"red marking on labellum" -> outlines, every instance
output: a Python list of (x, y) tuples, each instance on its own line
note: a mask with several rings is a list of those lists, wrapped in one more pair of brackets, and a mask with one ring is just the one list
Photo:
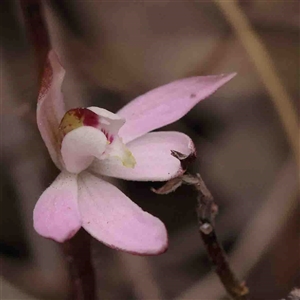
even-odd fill
[(109, 133), (105, 131), (107, 130), (101, 129), (102, 133), (103, 132), (107, 139), (109, 143), (112, 143), (114, 139), (113, 136), (108, 134)]
[(79, 120), (82, 120), (83, 124), (83, 125), (88, 126), (97, 127), (99, 124), (99, 118), (97, 114), (90, 110), (85, 108), (74, 108), (76, 109), (72, 109), (67, 112), (70, 115), (72, 115)]
[(92, 111), (88, 109), (84, 109), (83, 122), (84, 125), (88, 126), (97, 127), (99, 124), (99, 116), (95, 113)]
[(98, 115), (91, 111), (85, 108), (76, 108), (70, 110), (66, 112), (59, 126), (59, 129), (62, 135), (62, 138), (68, 133), (73, 130), (82, 126), (89, 126), (97, 128), (99, 127), (98, 125), (100, 124)]
[(73, 130), (82, 126), (90, 126), (98, 129), (101, 130), (106, 137), (108, 142), (112, 143), (114, 139), (113, 135), (111, 135), (107, 129), (102, 127), (101, 124), (100, 120), (99, 115), (88, 109), (84, 108), (76, 108), (68, 111), (63, 118), (60, 124), (59, 129), (62, 135), (62, 138), (68, 133)]

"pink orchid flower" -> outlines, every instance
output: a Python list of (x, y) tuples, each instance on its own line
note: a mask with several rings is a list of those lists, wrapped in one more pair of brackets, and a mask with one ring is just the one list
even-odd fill
[(61, 172), (52, 184), (43, 192), (34, 209), (34, 228), (41, 235), (59, 242), (63, 242), (70, 238), (82, 227), (96, 239), (113, 248), (137, 254), (152, 255), (164, 252), (167, 248), (167, 234), (164, 224), (157, 218), (144, 211), (113, 185), (105, 181), (101, 175), (129, 180), (150, 181), (165, 181), (182, 173), (180, 162), (170, 154), (172, 149), (188, 155), (195, 151), (192, 140), (181, 132), (149, 132), (178, 120), (201, 100), (207, 97), (232, 78), (236, 74), (213, 76), (195, 77), (179, 80), (155, 89), (139, 97), (132, 101), (115, 114), (101, 108), (94, 107), (73, 109), (65, 112), (61, 87), (65, 72), (55, 53), (51, 50), (43, 79), (37, 107), (37, 119), (38, 127), (52, 159)]

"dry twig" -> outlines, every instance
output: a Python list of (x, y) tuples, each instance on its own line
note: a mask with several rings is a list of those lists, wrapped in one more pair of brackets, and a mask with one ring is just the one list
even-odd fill
[[(295, 175), (295, 164), (293, 159), (289, 159), (284, 165), (268, 194), (257, 210), (257, 211), (242, 232), (230, 257), (230, 262), (239, 276), (245, 277), (254, 267), (269, 248), (276, 236), (283, 226), (291, 214), (296, 209), (297, 205), (298, 180)], [(197, 283), (177, 298), (178, 300), (189, 299), (195, 299), (200, 293), (204, 299), (219, 299), (225, 295), (224, 290), (218, 285), (218, 281), (214, 273), (211, 272)], [(263, 227), (265, 234), (258, 234)]]
[[(225, 253), (217, 237), (214, 226), (214, 220), (218, 210), (218, 208), (214, 200), (212, 195), (206, 186), (199, 173), (195, 176), (189, 174), (185, 174), (181, 176), (170, 180), (164, 186), (157, 190), (151, 189), (158, 194), (167, 194), (177, 189), (182, 184), (192, 185), (198, 193), (197, 202), (197, 213), (199, 229), (200, 234), (208, 254), (215, 268), (215, 271), (219, 277), (229, 295), (236, 300), (244, 300), (248, 298), (249, 291), (244, 282), (239, 281), (233, 272), (230, 266)], [(186, 169), (187, 164), (194, 158), (187, 157), (176, 151), (172, 151), (172, 155), (179, 159), (181, 161), (183, 169)]]

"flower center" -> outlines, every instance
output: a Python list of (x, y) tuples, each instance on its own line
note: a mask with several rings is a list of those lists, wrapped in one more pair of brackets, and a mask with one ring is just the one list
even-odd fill
[(99, 117), (97, 114), (90, 110), (85, 108), (76, 108), (70, 110), (66, 112), (59, 126), (59, 129), (62, 135), (62, 138), (68, 133), (73, 130), (82, 126), (88, 126), (97, 127), (99, 124)]
[(133, 168), (136, 163), (135, 159), (132, 154), (122, 141), (122, 140), (118, 135), (118, 131), (125, 122), (125, 120), (114, 114), (104, 109), (95, 107), (88, 108), (77, 108), (69, 110), (64, 116), (59, 126), (59, 129), (61, 141), (61, 154), (67, 170), (73, 173), (78, 173), (89, 167), (95, 158), (100, 160), (113, 159), (120, 160), (125, 167)]

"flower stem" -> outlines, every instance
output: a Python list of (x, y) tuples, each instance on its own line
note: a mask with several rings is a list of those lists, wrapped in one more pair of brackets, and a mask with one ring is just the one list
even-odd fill
[(191, 176), (195, 181), (194, 186), (198, 193), (197, 215), (198, 217), (199, 232), (209, 256), (215, 268), (215, 271), (219, 277), (229, 295), (236, 300), (247, 300), (249, 291), (244, 282), (239, 281), (233, 272), (230, 266), (225, 253), (217, 237), (214, 226), (214, 219), (217, 213), (218, 208), (214, 201), (213, 197), (199, 174), (197, 174), (197, 177)]
[[(167, 194), (174, 191), (183, 184), (192, 185), (198, 193), (197, 202), (197, 215), (199, 228), (199, 232), (205, 246), (207, 252), (215, 268), (215, 270), (228, 294), (235, 300), (244, 300), (248, 299), (249, 290), (248, 289), (244, 282), (240, 282), (235, 275), (232, 270), (227, 259), (226, 254), (217, 238), (214, 225), (214, 220), (219, 208), (215, 203), (212, 195), (206, 186), (200, 174), (195, 175), (187, 174), (183, 175), (169, 180), (165, 185), (158, 189), (153, 189), (151, 190), (158, 194)], [(175, 158), (179, 159), (183, 170), (186, 170), (189, 164), (195, 159), (194, 155), (186, 156), (179, 152), (172, 150), (171, 153)]]
[[(63, 249), (69, 266), (72, 288), (70, 299), (75, 300), (92, 300), (96, 299), (95, 288), (94, 270), (92, 265), (91, 256), (90, 237), (84, 230), (80, 230), (72, 239), (63, 244)], [(35, 52), (37, 65), (38, 69), (39, 79), (41, 81), (45, 66), (47, 56), (51, 46), (48, 32), (43, 12), (43, 0), (19, 0), (23, 14), (25, 25), (27, 29), (29, 37)]]
[(94, 270), (92, 265), (91, 254), (91, 239), (89, 235), (82, 229), (71, 239), (63, 244), (63, 249), (69, 266), (69, 270), (71, 278), (71, 290), (70, 299), (75, 300), (96, 300), (95, 285), (95, 281)]

